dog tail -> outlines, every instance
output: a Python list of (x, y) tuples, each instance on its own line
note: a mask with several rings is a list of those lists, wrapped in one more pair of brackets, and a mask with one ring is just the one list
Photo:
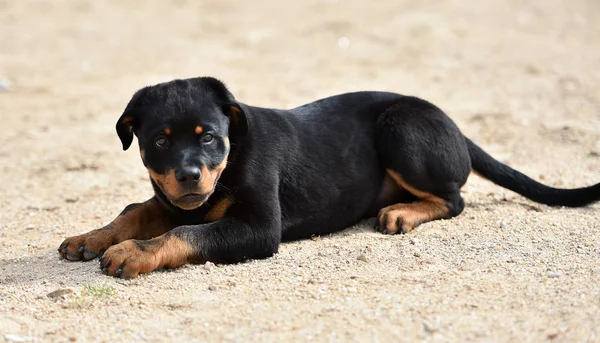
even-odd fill
[(533, 201), (544, 204), (554, 206), (578, 207), (587, 205), (596, 201), (600, 200), (600, 183), (588, 187), (572, 189), (561, 189), (550, 187), (540, 183), (500, 162), (492, 157), (469, 139), (465, 137), (467, 144), (472, 164), (472, 168), (481, 176), (491, 181), (496, 184), (513, 191)]

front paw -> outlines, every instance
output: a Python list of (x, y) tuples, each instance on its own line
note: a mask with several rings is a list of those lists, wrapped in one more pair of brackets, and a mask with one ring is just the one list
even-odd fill
[(128, 240), (108, 248), (100, 260), (101, 267), (102, 271), (108, 275), (123, 278), (134, 278), (143, 273), (147, 273), (158, 269), (161, 265), (158, 253), (158, 247), (155, 239), (147, 241), (133, 240)]
[(91, 231), (87, 233), (65, 239), (58, 249), (60, 256), (70, 261), (77, 261), (81, 260), (86, 261), (93, 259), (104, 252), (108, 248), (115, 243), (113, 232), (110, 228), (104, 228)]

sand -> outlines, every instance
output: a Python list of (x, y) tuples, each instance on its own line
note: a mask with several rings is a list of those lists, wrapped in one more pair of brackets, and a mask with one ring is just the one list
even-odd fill
[(578, 209), (554, 208), (534, 203), (472, 175), (463, 190), (467, 208), (458, 218), (426, 224), (407, 235), (384, 236), (372, 230), (373, 218), (337, 234), (282, 245), (276, 257), (233, 265), (189, 266), (125, 281), (101, 275), (97, 262), (61, 262), (55, 250), (64, 238), (97, 228), (112, 220), (127, 204), (147, 199), (153, 194), (136, 148), (123, 153), (113, 127), (133, 92), (146, 85), (177, 78), (210, 75), (224, 80), (240, 101), (259, 106), (287, 108), (345, 91), (382, 90), (420, 96), (442, 107), (469, 136), (497, 158), (549, 185), (568, 188), (600, 182), (600, 2), (595, 0), (477, 1), (257, 1), (153, 1), (143, 5), (136, 1), (0, 1), (0, 338), (10, 342), (167, 342), (395, 342), (399, 341), (572, 342), (600, 341), (600, 204)]

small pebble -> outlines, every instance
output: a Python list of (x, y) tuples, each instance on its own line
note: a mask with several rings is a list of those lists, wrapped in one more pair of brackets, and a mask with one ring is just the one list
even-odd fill
[(25, 230), (31, 230), (35, 229), (35, 226), (32, 224), (28, 224), (25, 228)]
[(74, 290), (66, 288), (68, 289), (59, 289), (54, 291), (47, 294), (47, 297), (53, 299), (57, 298), (62, 297), (65, 295), (73, 293), (73, 291)]
[(434, 333), (436, 330), (430, 323), (426, 321), (422, 321), (422, 324), (425, 331), (429, 333)]
[(548, 272), (547, 275), (549, 278), (556, 278), (560, 277), (560, 273), (556, 272)]
[(212, 285), (208, 287), (208, 290), (212, 291), (216, 291), (217, 289), (217, 287), (216, 286), (212, 286)]
[(502, 229), (506, 227), (506, 223), (502, 221), (499, 223), (499, 228), (500, 228)]
[(215, 268), (215, 264), (209, 261), (207, 261), (204, 265), (204, 269), (211, 271), (211, 270)]
[(414, 252), (413, 256), (414, 255), (415, 257), (419, 257), (422, 255), (418, 252)]
[(365, 254), (361, 254), (357, 256), (357, 260), (364, 261), (362, 262), (367, 262), (367, 258)]

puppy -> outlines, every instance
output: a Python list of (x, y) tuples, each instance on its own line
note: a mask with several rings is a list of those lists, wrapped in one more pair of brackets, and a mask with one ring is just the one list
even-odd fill
[(437, 107), (419, 98), (384, 92), (357, 92), (330, 97), (289, 110), (258, 108), (238, 102), (222, 83), (214, 78), (205, 77), (168, 82), (141, 89), (133, 97), (115, 126), (124, 150), (129, 148), (135, 135), (138, 140), (141, 158), (148, 171), (155, 196), (146, 202), (130, 205), (109, 225), (82, 235), (68, 238), (58, 248), (60, 255), (70, 261), (90, 260), (100, 256), (102, 270), (108, 275), (129, 278), (161, 268), (174, 268), (189, 263), (208, 261), (230, 263), (273, 256), (281, 242), (339, 231), (367, 217), (377, 216), (376, 229), (384, 234), (407, 233), (423, 223), (460, 214), (465, 205), (459, 192), (472, 170), (493, 182), (540, 203), (556, 206), (582, 206), (600, 200), (600, 184), (584, 188), (566, 190), (548, 187), (497, 161), (461, 133), (453, 121)]

